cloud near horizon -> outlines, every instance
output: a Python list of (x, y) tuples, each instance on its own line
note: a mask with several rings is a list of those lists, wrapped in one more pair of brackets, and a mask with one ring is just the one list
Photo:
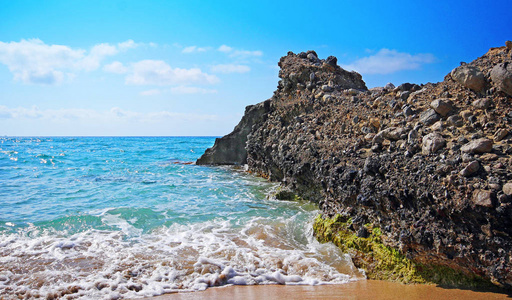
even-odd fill
[(435, 62), (436, 58), (431, 53), (422, 53), (413, 55), (408, 53), (399, 52), (395, 50), (391, 50), (383, 48), (373, 55), (361, 58), (349, 64), (343, 65), (340, 66), (349, 70), (353, 70), (365, 75), (376, 74), (389, 74), (405, 70), (412, 70), (419, 69), (422, 65)]
[(34, 119), (38, 119), (55, 122), (63, 122), (80, 120), (89, 121), (99, 121), (108, 122), (114, 119), (130, 119), (137, 122), (152, 123), (163, 119), (172, 118), (176, 118), (193, 121), (196, 120), (208, 120), (213, 121), (218, 120), (218, 115), (181, 113), (166, 111), (159, 111), (143, 113), (134, 111), (125, 110), (118, 107), (112, 107), (110, 110), (102, 111), (90, 109), (68, 108), (54, 109), (46, 109), (42, 110), (35, 106), (28, 108), (24, 107), (10, 108), (6, 106), (0, 105), (0, 119), (17, 119), (21, 120)]
[(20, 81), (26, 84), (38, 84), (49, 85), (62, 83), (66, 79), (72, 79), (77, 71), (93, 71), (99, 68), (103, 60), (110, 56), (116, 55), (121, 51), (138, 47), (140, 45), (131, 40), (113, 45), (107, 43), (103, 43), (95, 45), (88, 51), (78, 48), (74, 49), (68, 46), (62, 45), (51, 45), (45, 44), (41, 39), (23, 39), (18, 42), (0, 42), (0, 63), (5, 64), (13, 75), (15, 81)]

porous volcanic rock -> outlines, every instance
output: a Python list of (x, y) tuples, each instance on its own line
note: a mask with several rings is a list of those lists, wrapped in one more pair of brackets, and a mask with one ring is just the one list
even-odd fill
[[(302, 198), (317, 202), (323, 216), (317, 220), (330, 226), (321, 239), (341, 241), (340, 236), (334, 237), (343, 223), (353, 235), (343, 235), (350, 240), (349, 252), (356, 266), (365, 268), (369, 277), (415, 282), (401, 272), (378, 272), (385, 263), (379, 263), (375, 251), (363, 251), (362, 243), (379, 242), (375, 249), (392, 249), (393, 261), (407, 261), (406, 266), (414, 265), (417, 275), (426, 269), (435, 271), (425, 281), (465, 285), (457, 281), (458, 275), (447, 281), (442, 279), (447, 270), (453, 270), (461, 274), (480, 277), (499, 286), (511, 288), (512, 283), (512, 139), (510, 134), (512, 123), (512, 97), (496, 87), (490, 75), (497, 64), (512, 62), (509, 48), (499, 47), (490, 49), (486, 54), (461, 68), (464, 76), (456, 75), (459, 71), (448, 74), (442, 82), (396, 87), (392, 85), (368, 90), (359, 74), (346, 71), (334, 64), (335, 59), (321, 60), (313, 50), (296, 54), (290, 52), (280, 60), (279, 84), (277, 90), (251, 122), (252, 115), (246, 114), (235, 131), (247, 137), (244, 150), (242, 137), (237, 142), (236, 152), (243, 154), (232, 161), (247, 163), (250, 171), (280, 183)], [(218, 139), (213, 150), (206, 151), (213, 161), (224, 152), (216, 150), (229, 138)], [(471, 103), (484, 97), (490, 101), (476, 110)], [(438, 103), (431, 103), (439, 98), (449, 102), (450, 110)], [(439, 143), (427, 142), (435, 137)], [(231, 151), (227, 145), (224, 151)]]

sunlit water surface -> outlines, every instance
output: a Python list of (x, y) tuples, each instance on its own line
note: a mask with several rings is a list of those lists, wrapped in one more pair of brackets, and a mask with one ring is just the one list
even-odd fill
[(312, 235), (311, 223), (318, 212), (312, 204), (280, 201), (266, 197), (276, 186), (262, 179), (232, 168), (189, 165), (214, 143), (214, 138), (204, 137), (82, 137), (20, 138), (0, 137), (0, 296), (7, 298), (34, 298), (107, 299), (147, 297), (171, 292), (203, 290), (211, 286), (232, 284), (239, 285), (268, 284), (324, 284), (343, 283), (364, 277), (353, 265), (349, 257), (330, 244), (318, 244)]

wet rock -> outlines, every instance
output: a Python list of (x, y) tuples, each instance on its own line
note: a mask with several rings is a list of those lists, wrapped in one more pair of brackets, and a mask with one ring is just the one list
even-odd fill
[(363, 226), (361, 226), (357, 232), (357, 237), (363, 238), (367, 238), (369, 235), (368, 230)]
[(453, 70), (451, 73), (451, 76), (455, 81), (464, 86), (475, 91), (482, 91), (484, 88), (486, 83), (484, 75), (478, 67), (467, 65), (461, 65)]
[(440, 120), (440, 115), (436, 113), (437, 112), (433, 109), (428, 109), (420, 114), (419, 122), (427, 126), (431, 125)]
[(463, 152), (470, 153), (484, 153), (491, 152), (493, 144), (492, 140), (485, 138), (478, 138), (480, 139), (473, 140), (462, 146), (460, 150)]
[(472, 200), (475, 205), (491, 208), (493, 207), (492, 196), (493, 196), (492, 191), (478, 189), (473, 192)]
[(512, 64), (507, 62), (505, 63), (501, 63), (495, 66), (491, 71), (491, 79), (494, 86), (499, 90), (511, 96), (512, 96)]
[(424, 155), (428, 155), (434, 153), (440, 149), (445, 146), (446, 142), (444, 138), (438, 133), (431, 133), (423, 137), (422, 144), (422, 154)]
[(437, 99), (433, 101), (432, 100), (431, 105), (432, 109), (434, 109), (436, 113), (437, 113), (444, 117), (448, 115), (453, 109), (453, 104), (450, 100), (446, 99)]
[(477, 173), (480, 168), (480, 165), (478, 161), (471, 161), (462, 171), (461, 169), (460, 175), (467, 177), (468, 177), (476, 173)]

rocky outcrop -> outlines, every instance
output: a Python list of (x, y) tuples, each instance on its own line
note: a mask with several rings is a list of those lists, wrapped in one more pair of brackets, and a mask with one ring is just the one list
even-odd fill
[[(352, 255), (355, 265), (365, 269), (370, 278), (400, 280), (406, 282), (432, 282), (455, 285), (468, 285), (490, 282), (505, 287), (512, 287), (512, 138), (510, 134), (512, 123), (512, 99), (492, 77), (492, 69), (499, 64), (512, 62), (511, 51), (508, 47), (491, 48), (487, 54), (465, 65), (470, 71), (461, 81), (456, 71), (449, 73), (441, 83), (423, 85), (409, 84), (367, 89), (360, 75), (340, 68), (333, 57), (321, 61), (313, 51), (296, 54), (290, 53), (279, 61), (281, 82), (268, 103), (269, 109), (248, 128), (245, 149), (249, 170), (278, 182), (301, 197), (316, 202), (322, 211), (322, 216), (315, 221), (315, 231), (319, 240), (333, 242)], [(212, 161), (223, 152), (209, 150)], [(473, 85), (473, 74), (477, 77), (478, 85)]]
[(248, 136), (256, 123), (258, 125), (264, 122), (266, 114), (270, 111), (270, 101), (266, 101), (258, 104), (247, 106), (245, 110), (245, 113), (241, 120), (231, 133), (221, 138), (217, 138), (213, 147), (207, 149), (203, 155), (197, 160), (196, 164), (201, 165), (243, 165), (247, 163), (247, 157), (246, 144)]

